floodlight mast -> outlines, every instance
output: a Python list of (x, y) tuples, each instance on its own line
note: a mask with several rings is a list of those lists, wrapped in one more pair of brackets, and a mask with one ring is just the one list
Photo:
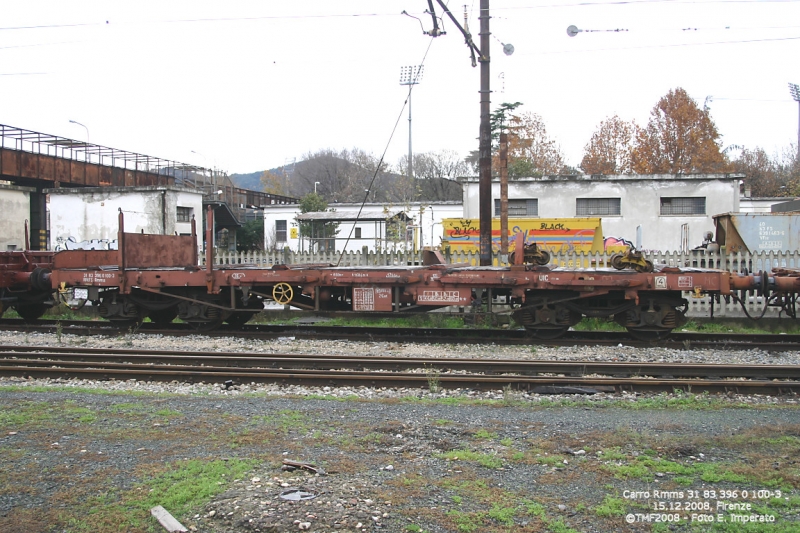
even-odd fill
[(797, 151), (797, 158), (800, 162), (800, 85), (791, 83), (789, 83), (790, 92), (793, 98), (798, 104), (798, 128)]
[(408, 118), (409, 126), (408, 157), (408, 164), (407, 166), (409, 178), (413, 178), (412, 139), (412, 125), (411, 102), (411, 93), (414, 85), (420, 83), (422, 77), (424, 65), (412, 66), (401, 67), (400, 80), (400, 85), (406, 85), (409, 87), (408, 100), (408, 106), (409, 114)]

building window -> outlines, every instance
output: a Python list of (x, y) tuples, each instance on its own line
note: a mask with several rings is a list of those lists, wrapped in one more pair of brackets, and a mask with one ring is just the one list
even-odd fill
[[(538, 217), (538, 199), (535, 198), (531, 199), (508, 199), (508, 217), (513, 218)], [(501, 217), (501, 208), (500, 199), (494, 199), (494, 205), (495, 217)]]
[(189, 207), (183, 207), (177, 206), (177, 222), (191, 222), (192, 218), (193, 208)]
[(281, 243), (287, 243), (287, 220), (276, 220), (275, 223), (276, 238), (276, 242)]
[(362, 238), (361, 229), (360, 227), (356, 227), (355, 230), (355, 237), (356, 239), (360, 239)]
[(660, 200), (660, 215), (706, 215), (706, 197), (662, 197)]
[(604, 216), (621, 215), (621, 203), (620, 198), (578, 198), (576, 201), (576, 216)]

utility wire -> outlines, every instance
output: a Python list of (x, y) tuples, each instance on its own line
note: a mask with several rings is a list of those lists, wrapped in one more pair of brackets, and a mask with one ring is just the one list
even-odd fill
[[(402, 120), (406, 108), (410, 100), (412, 91), (416, 83), (409, 84), (409, 90), (405, 100), (396, 120), (384, 149), (368, 187), (365, 191), (365, 195), (347, 238), (343, 246), (338, 260), (335, 266), (339, 266), (340, 263), (354, 232), (357, 223), (363, 210), (378, 174), (382, 167), (387, 152), (401, 120)], [(431, 37), (427, 48), (419, 65), (423, 66), (435, 38)], [(419, 75), (419, 69), (415, 76), (414, 82)], [(413, 158), (413, 153), (409, 155)]]

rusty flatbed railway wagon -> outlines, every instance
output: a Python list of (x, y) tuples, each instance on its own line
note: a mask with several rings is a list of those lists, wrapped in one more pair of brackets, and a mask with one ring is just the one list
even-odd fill
[(29, 251), (28, 229), (26, 221), (25, 233), (26, 237), (25, 250), (0, 252), (0, 315), (8, 308), (14, 308), (20, 316), (27, 320), (33, 320), (41, 316), (45, 311), (51, 299), (52, 290), (49, 279), (49, 274), (52, 267), (54, 253), (47, 251)]
[[(36, 266), (30, 259), (15, 263), (25, 272), (5, 273), (3, 292), (13, 290), (11, 280), (21, 281), (16, 287), (39, 298), (50, 286), (59, 298), (96, 303), (100, 315), (112, 321), (138, 321), (146, 317), (157, 323), (167, 323), (178, 317), (199, 329), (212, 329), (224, 322), (240, 326), (264, 307), (264, 299), (311, 310), (393, 311), (398, 312), (426, 311), (448, 306), (465, 306), (503, 296), (516, 321), (540, 338), (558, 337), (583, 317), (612, 317), (639, 338), (661, 338), (683, 323), (687, 302), (684, 295), (737, 297), (739, 291), (756, 291), (795, 317), (796, 298), (800, 288), (800, 271), (787, 269), (752, 275), (741, 275), (719, 270), (657, 266), (650, 272), (598, 268), (569, 270), (525, 263), (527, 254), (518, 254), (510, 267), (478, 267), (438, 264), (422, 266), (338, 267), (323, 265), (279, 265), (269, 268), (241, 265), (215, 267), (209, 251), (205, 267), (198, 265), (196, 236), (173, 236), (124, 233), (122, 213), (119, 218), (118, 250), (81, 250), (57, 252), (48, 266)], [(26, 319), (41, 316), (43, 308), (31, 308)], [(210, 212), (207, 227), (214, 227)]]

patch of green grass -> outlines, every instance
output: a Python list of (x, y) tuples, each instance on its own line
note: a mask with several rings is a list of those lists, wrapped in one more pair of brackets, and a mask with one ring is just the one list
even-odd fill
[(564, 457), (557, 455), (549, 455), (543, 456), (536, 457), (536, 462), (540, 464), (553, 466), (558, 465), (563, 465)]
[(493, 504), (488, 513), (488, 517), (504, 525), (510, 526), (514, 526), (514, 518), (517, 513), (517, 508), (515, 507), (504, 506), (499, 504)]
[(622, 498), (614, 497), (606, 495), (602, 503), (595, 507), (595, 512), (598, 516), (605, 517), (621, 516), (625, 514), (627, 507), (627, 502)]
[(371, 327), (392, 328), (428, 328), (451, 329), (461, 329), (465, 327), (463, 318), (442, 313), (421, 313), (406, 317), (388, 318), (348, 318), (337, 317), (325, 322), (325, 326)]
[(69, 530), (74, 532), (144, 530), (152, 523), (148, 510), (157, 505), (161, 505), (176, 517), (185, 516), (225, 490), (229, 483), (254, 467), (256, 462), (233, 459), (225, 461), (220, 460), (212, 461), (190, 460), (182, 461), (166, 466), (166, 470), (143, 482), (135, 489), (121, 493), (112, 490), (101, 492), (95, 496), (86, 500), (84, 505), (87, 511), (69, 519)]
[(474, 437), (477, 439), (489, 440), (490, 439), (497, 439), (497, 434), (484, 429), (480, 429), (475, 432)]
[(446, 514), (455, 524), (457, 531), (464, 533), (470, 533), (478, 531), (481, 531), (484, 521), (485, 513), (469, 513), (458, 510), (449, 510)]
[(52, 409), (52, 405), (47, 402), (22, 402), (14, 406), (7, 406), (2, 410), (0, 410), (0, 427), (5, 428), (36, 427), (42, 423), (52, 420), (56, 416)]
[(312, 422), (310, 416), (302, 412), (294, 410), (280, 410), (272, 414), (259, 416), (253, 419), (253, 423), (273, 427), (285, 433), (293, 430), (300, 431), (305, 431), (312, 426)]
[(625, 331), (625, 328), (613, 321), (614, 320), (599, 318), (583, 318), (580, 322), (573, 327), (574, 330), (581, 331)]

